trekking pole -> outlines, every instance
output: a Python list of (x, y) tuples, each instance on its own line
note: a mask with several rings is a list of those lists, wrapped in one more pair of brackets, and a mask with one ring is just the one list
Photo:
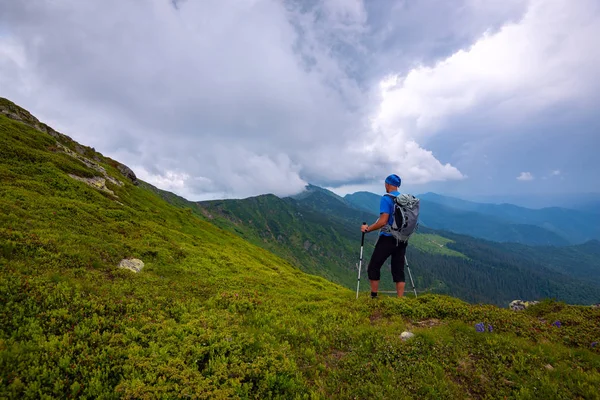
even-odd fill
[(415, 296), (415, 299), (417, 296), (417, 292), (414, 283), (413, 278), (411, 273), (410, 268), (408, 265), (408, 262), (406, 256), (405, 257), (405, 262), (408, 272), (411, 282)]
[[(357, 290), (356, 295), (356, 299), (358, 299), (360, 282), (361, 269), (363, 257), (363, 250), (364, 244), (365, 232), (362, 232), (361, 246), (360, 253), (359, 264), (358, 273)], [(365, 222), (363, 222), (363, 226), (368, 224)]]

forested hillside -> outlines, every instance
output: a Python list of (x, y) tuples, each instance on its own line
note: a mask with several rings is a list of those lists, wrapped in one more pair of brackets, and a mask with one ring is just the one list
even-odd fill
[(593, 212), (593, 202), (580, 204), (583, 199), (578, 199), (576, 194), (572, 196), (572, 207), (581, 209), (571, 209), (564, 207), (549, 207), (538, 209), (530, 209), (510, 204), (494, 204), (473, 202), (432, 193), (427, 193), (420, 196), (422, 199), (457, 210), (473, 212), (490, 216), (509, 223), (534, 225), (551, 231), (573, 244), (580, 244), (595, 239), (600, 239), (600, 208)]

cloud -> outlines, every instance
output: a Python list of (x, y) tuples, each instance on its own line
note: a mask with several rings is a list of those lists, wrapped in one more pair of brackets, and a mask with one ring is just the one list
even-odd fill
[(534, 176), (529, 172), (521, 172), (521, 173), (516, 179), (520, 181), (530, 181), (534, 180)]
[(554, 179), (558, 179), (562, 181), (564, 181), (565, 178), (563, 172), (562, 174), (561, 170), (553, 170), (547, 175), (542, 177), (542, 180), (547, 181), (545, 180)]
[(439, 61), (472, 44), (486, 32), (495, 33), (508, 22), (519, 20), (526, 10), (528, 2), (521, 0), (508, 0), (500, 2), (473, 0), (418, 0), (420, 1), (366, 2), (372, 33), (369, 39), (371, 46), (377, 49), (377, 57), (368, 59), (372, 67), (380, 77), (392, 73), (404, 76), (410, 70), (421, 65), (432, 65)]
[(596, 95), (600, 84), (595, 72), (600, 64), (600, 49), (593, 38), (600, 36), (600, 6), (596, 1), (532, 0), (526, 13), (520, 21), (504, 25), (498, 32), (485, 34), (471, 46), (460, 50), (432, 66), (420, 66), (411, 70), (405, 75), (391, 75), (381, 82), (385, 92), (379, 112), (376, 118), (378, 125), (391, 129), (403, 129), (420, 136), (436, 134), (449, 119), (468, 114), (492, 115), (500, 123), (513, 122), (554, 105), (583, 100)]
[[(322, 184), (360, 179), (376, 179), (392, 170), (402, 169), (407, 178), (422, 182), (460, 177), (457, 170), (405, 138), (392, 138), (379, 149), (362, 148), (356, 144), (371, 136), (367, 122), (371, 105), (362, 104), (369, 95), (352, 76), (352, 68), (343, 52), (362, 53), (361, 38), (366, 30), (367, 14), (362, 1), (333, 1), (313, 4), (260, 1), (244, 3), (151, 1), (144, 4), (112, 0), (102, 4), (71, 1), (53, 2), (40, 0), (3, 4), (2, 24), (8, 26), (9, 39), (0, 42), (0, 53), (7, 56), (0, 66), (3, 93), (77, 139), (131, 164), (152, 183), (196, 198), (221, 192), (229, 196), (243, 196), (271, 191), (281, 195), (299, 191), (309, 181)], [(336, 46), (346, 49), (337, 54), (331, 50)]]
[[(468, 189), (472, 191), (513, 189), (514, 181), (501, 177), (506, 161), (518, 168), (535, 163), (544, 166), (555, 162), (555, 154), (560, 153), (571, 164), (590, 164), (582, 156), (591, 142), (598, 141), (590, 137), (599, 120), (594, 116), (599, 104), (600, 75), (596, 72), (600, 66), (600, 49), (592, 38), (600, 37), (600, 3), (589, 0), (574, 2), (563, 0), (532, 0), (524, 3), (526, 7), (522, 15), (486, 32), (469, 44), (436, 61), (427, 60), (405, 71), (390, 73), (380, 81), (379, 108), (373, 113), (372, 124), (389, 138), (392, 131), (431, 149), (436, 158), (445, 160), (473, 180)], [(582, 185), (592, 177), (588, 166), (573, 182)], [(566, 129), (574, 134), (567, 152), (564, 143)], [(494, 176), (493, 184), (485, 184), (491, 171)], [(546, 151), (538, 151), (540, 142)], [(483, 158), (489, 152), (491, 157)]]
[(0, 2), (0, 94), (17, 102), (54, 127), (131, 166), (143, 179), (193, 199), (246, 196), (268, 192), (284, 195), (299, 191), (308, 182), (334, 187), (370, 184), (395, 171), (409, 184), (467, 180), (465, 171), (443, 149), (467, 135), (492, 135), (487, 129), (475, 133), (454, 124), (459, 119), (485, 121), (507, 136), (522, 119), (556, 107), (571, 109), (573, 104), (593, 109), (586, 100), (598, 93), (598, 79), (594, 78), (600, 59), (594, 37), (598, 37), (598, 4), (592, 0), (569, 1), (513, 0), (497, 5), (476, 0), (412, 2), (314, 1), (285, 1), (256, 0), (248, 2), (150, 0), (142, 3), (113, 0), (98, 2), (32, 0), (25, 2)]

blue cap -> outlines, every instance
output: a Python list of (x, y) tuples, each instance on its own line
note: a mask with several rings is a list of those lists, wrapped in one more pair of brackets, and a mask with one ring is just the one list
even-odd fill
[(400, 187), (401, 185), (401, 179), (398, 175), (394, 174), (391, 175), (390, 175), (385, 179), (385, 183), (395, 187)]

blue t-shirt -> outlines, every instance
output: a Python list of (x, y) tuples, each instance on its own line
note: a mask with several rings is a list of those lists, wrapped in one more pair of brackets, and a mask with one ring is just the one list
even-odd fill
[[(383, 195), (380, 201), (380, 214), (385, 213), (389, 214), (389, 218), (387, 224), (391, 226), (393, 223), (394, 217), (393, 212), (394, 208), (393, 203), (393, 199), (387, 195)], [(389, 193), (395, 196), (399, 196), (401, 194), (397, 191), (394, 191)], [(380, 232), (380, 235), (388, 236), (392, 236), (390, 233)]]

